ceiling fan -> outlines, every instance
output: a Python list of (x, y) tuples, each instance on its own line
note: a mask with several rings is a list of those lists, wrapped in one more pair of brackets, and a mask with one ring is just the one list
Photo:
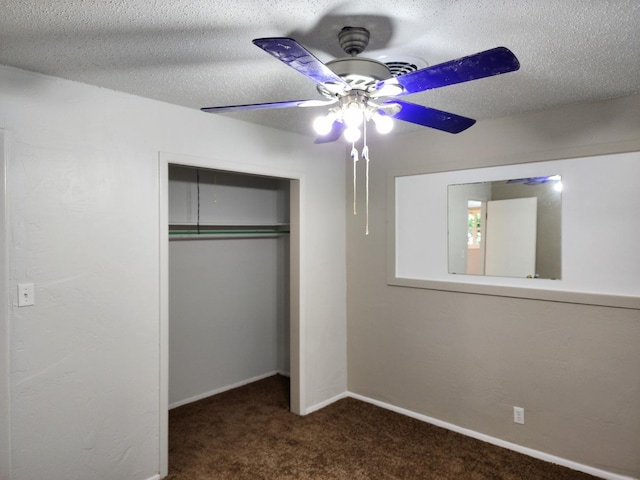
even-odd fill
[(454, 60), (394, 76), (387, 65), (379, 61), (358, 56), (368, 45), (370, 34), (367, 29), (360, 27), (345, 27), (339, 32), (338, 39), (343, 50), (349, 56), (323, 63), (294, 39), (285, 37), (263, 38), (253, 40), (254, 44), (285, 64), (315, 82), (322, 99), (288, 101), (201, 108), (205, 112), (215, 113), (296, 107), (310, 107), (329, 106), (328, 114), (315, 119), (314, 128), (319, 135), (315, 143), (334, 142), (344, 134), (345, 139), (351, 142), (357, 141), (361, 135), (359, 127), (364, 123), (366, 136), (366, 124), (370, 119), (381, 133), (387, 133), (393, 126), (392, 118), (452, 133), (458, 133), (470, 127), (475, 123), (474, 119), (400, 100), (398, 97), (518, 70), (520, 65), (514, 54), (506, 47), (498, 47)]

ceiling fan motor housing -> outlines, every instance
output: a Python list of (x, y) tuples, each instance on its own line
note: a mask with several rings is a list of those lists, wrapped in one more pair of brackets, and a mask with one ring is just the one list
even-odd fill
[(367, 90), (374, 86), (377, 82), (388, 79), (393, 75), (388, 66), (381, 62), (372, 59), (357, 57), (367, 46), (369, 42), (370, 34), (367, 28), (346, 26), (338, 33), (338, 39), (341, 47), (347, 55), (351, 55), (350, 57), (340, 58), (326, 63), (327, 68), (328, 67), (348, 84), (352, 89), (363, 90)]
[(349, 55), (355, 56), (364, 51), (368, 44), (370, 37), (370, 33), (366, 28), (360, 27), (354, 27), (346, 26), (338, 33), (338, 38), (341, 48)]
[(380, 81), (388, 79), (393, 76), (390, 69), (383, 63), (376, 60), (359, 57), (348, 57), (330, 61), (325, 64), (329, 68), (346, 82), (354, 89), (366, 90)]

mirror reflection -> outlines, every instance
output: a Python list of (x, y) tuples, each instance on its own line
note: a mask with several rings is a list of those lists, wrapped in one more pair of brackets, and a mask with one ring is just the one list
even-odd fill
[(450, 274), (461, 274), (554, 279), (561, 279), (561, 196), (562, 184), (560, 175), (453, 185), (448, 185), (448, 269)]

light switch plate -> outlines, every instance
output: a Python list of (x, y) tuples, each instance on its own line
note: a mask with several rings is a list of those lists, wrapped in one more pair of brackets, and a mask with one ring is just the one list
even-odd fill
[(26, 306), (30, 306), (35, 304), (34, 283), (25, 283), (23, 284), (18, 284), (18, 306), (21, 307)]

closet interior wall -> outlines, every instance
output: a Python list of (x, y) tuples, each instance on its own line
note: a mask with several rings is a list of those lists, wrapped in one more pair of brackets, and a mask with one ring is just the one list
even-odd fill
[(289, 180), (180, 166), (169, 165), (169, 408), (189, 403), (247, 382), (276, 373), (289, 375)]

